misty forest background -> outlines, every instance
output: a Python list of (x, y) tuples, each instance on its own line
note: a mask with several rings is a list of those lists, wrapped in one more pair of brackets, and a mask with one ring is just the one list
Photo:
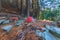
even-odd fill
[(60, 22), (60, 0), (0, 0), (0, 12), (13, 13), (21, 15), (25, 17), (28, 16), (33, 16), (35, 18), (40, 19), (44, 19), (56, 21)]

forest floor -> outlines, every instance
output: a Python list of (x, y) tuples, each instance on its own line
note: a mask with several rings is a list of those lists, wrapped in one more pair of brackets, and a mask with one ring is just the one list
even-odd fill
[[(2, 24), (2, 25), (0, 25), (0, 40), (42, 40), (42, 38), (37, 36), (35, 32), (35, 29), (41, 30), (42, 32), (43, 30), (41, 30), (41, 28), (45, 28), (45, 26), (46, 24), (55, 26), (54, 22), (53, 21), (46, 20), (45, 22), (44, 20), (35, 21), (31, 23), (23, 22), (22, 25), (19, 26), (16, 26), (14, 22), (11, 22), (7, 24)], [(7, 30), (3, 30), (2, 27), (6, 26), (13, 25), (13, 26), (8, 33)], [(4, 14), (7, 15), (8, 14), (2, 13), (4, 15)], [(23, 34), (21, 34), (22, 32)], [(10, 15), (10, 14), (9, 15)], [(21, 34), (21, 35), (20, 34)]]
[[(34, 22), (29, 24), (29, 23), (24, 22), (22, 25), (23, 26), (13, 26), (13, 27), (10, 31), (9, 33), (1, 29), (2, 27), (11, 25), (15, 25), (14, 22), (8, 24), (2, 25), (0, 25), (0, 40), (18, 40), (19, 38), (20, 31), (22, 30), (23, 33), (24, 31), (24, 33), (28, 31), (28, 35), (27, 33), (26, 36), (22, 39), (24, 40), (30, 40), (30, 38), (33, 40), (39, 40), (41, 39), (37, 36), (36, 35), (35, 31), (34, 30), (30, 31), (30, 28), (32, 28), (28, 25), (31, 25), (33, 29), (34, 29), (36, 26), (38, 30), (39, 29), (44, 28), (46, 24), (52, 25), (52, 23), (50, 22), (46, 22), (40, 21), (38, 22)], [(32, 36), (33, 34), (33, 38)], [(17, 35), (18, 35), (18, 36), (17, 37)], [(22, 36), (23, 36), (23, 35), (22, 34)], [(28, 39), (26, 39), (26, 38), (27, 38)]]

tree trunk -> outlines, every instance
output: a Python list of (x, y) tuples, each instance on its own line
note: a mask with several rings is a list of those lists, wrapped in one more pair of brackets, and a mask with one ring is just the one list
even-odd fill
[(42, 1), (40, 0), (41, 1), (37, 0), (38, 9), (38, 13), (37, 17), (38, 19), (42, 19), (42, 14), (41, 5)]
[(2, 5), (1, 4), (1, 0), (0, 1), (0, 13), (1, 11), (2, 6), (1, 8)]
[(27, 3), (27, 16), (30, 16), (30, 0), (25, 0), (27, 1), (26, 5)]
[(23, 17), (23, 0), (21, 0), (21, 14)]

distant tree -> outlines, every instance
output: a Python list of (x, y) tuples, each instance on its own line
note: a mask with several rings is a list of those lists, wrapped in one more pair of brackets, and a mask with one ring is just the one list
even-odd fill
[(60, 19), (60, 10), (59, 9), (55, 9), (51, 12), (54, 14), (53, 20), (55, 21), (59, 21)]
[(21, 0), (21, 14), (23, 17), (23, 0)]
[(0, 13), (1, 11), (2, 6), (1, 8), (2, 5), (1, 4), (1, 0), (0, 1)]
[(36, 18), (37, 14), (37, 10), (36, 12), (37, 8), (37, 0), (32, 0), (32, 5), (33, 13), (33, 17)]
[(27, 8), (27, 16), (30, 16), (30, 0), (26, 0)]
[(41, 3), (42, 5), (42, 0), (37, 0), (38, 9), (37, 18), (40, 19), (42, 18), (42, 11), (41, 6), (42, 8)]

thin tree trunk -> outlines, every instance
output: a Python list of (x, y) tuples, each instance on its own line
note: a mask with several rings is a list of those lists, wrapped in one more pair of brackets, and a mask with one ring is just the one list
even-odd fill
[(2, 5), (1, 4), (1, 0), (0, 1), (0, 13), (1, 11), (2, 6), (1, 8)]
[(21, 0), (21, 15), (23, 15), (23, 0)]
[(17, 0), (17, 7), (18, 11), (19, 9), (18, 1), (20, 0)]
[(35, 11), (34, 8), (35, 10), (34, 4), (34, 0), (32, 0), (32, 5), (33, 13), (34, 15)]
[(27, 2), (27, 16), (30, 16), (30, 0), (26, 0)]
[(41, 3), (42, 1), (41, 0), (37, 0), (38, 9), (38, 13), (37, 18), (40, 19), (42, 18), (42, 14), (41, 7)]
[(33, 16), (35, 19), (36, 14), (35, 16), (36, 12), (36, 1), (38, 0), (32, 0), (33, 4), (32, 6), (33, 8)]
[(40, 19), (42, 19), (42, 8), (41, 3), (42, 5), (42, 0), (40, 2)]

